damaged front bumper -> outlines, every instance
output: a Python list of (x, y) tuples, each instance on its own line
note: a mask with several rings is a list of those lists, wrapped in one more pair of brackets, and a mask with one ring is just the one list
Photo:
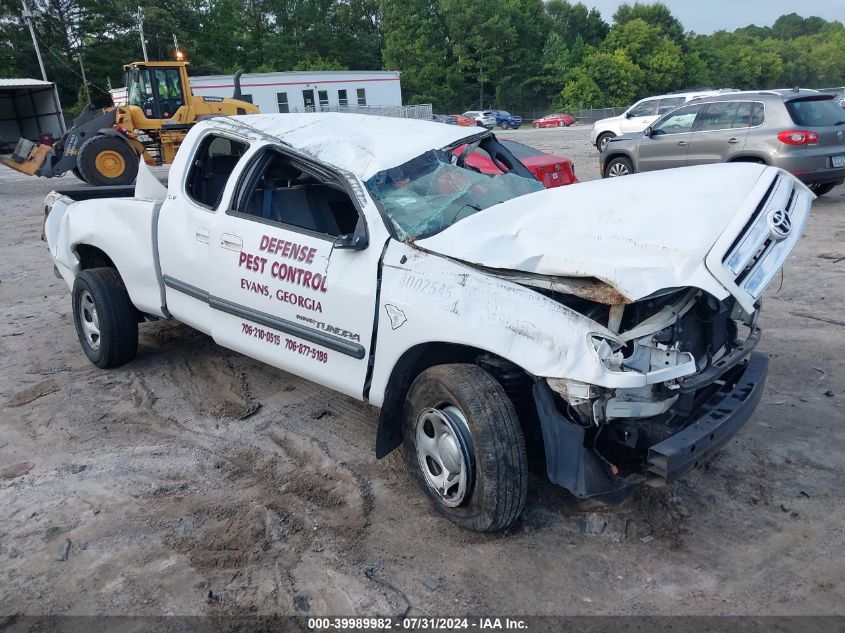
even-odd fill
[(610, 503), (621, 502), (635, 488), (645, 483), (656, 485), (672, 482), (696, 466), (703, 459), (727, 443), (748, 421), (759, 403), (763, 393), (768, 369), (768, 359), (764, 354), (752, 353), (748, 346), (719, 368), (722, 372), (707, 374), (708, 384), (691, 382), (687, 387), (706, 394), (706, 399), (698, 404), (678, 431), (643, 450), (639, 469), (623, 475), (598, 452), (588, 436), (589, 429), (570, 420), (557, 406), (555, 394), (545, 381), (536, 381), (533, 390), (544, 441), (547, 472), (551, 481), (565, 488), (578, 498), (594, 498)]

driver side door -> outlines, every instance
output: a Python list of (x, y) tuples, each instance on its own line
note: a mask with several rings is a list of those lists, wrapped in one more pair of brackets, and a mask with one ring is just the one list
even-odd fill
[(638, 152), (636, 170), (640, 172), (685, 166), (693, 127), (701, 109), (701, 105), (690, 105), (675, 110), (665, 116), (652, 127), (651, 136), (644, 136), (638, 145)]
[(211, 334), (217, 343), (360, 399), (365, 385), (376, 307), (375, 301), (381, 245), (359, 244), (357, 249), (339, 239), (365, 226), (361, 211), (344, 178), (323, 166), (286, 153), (282, 147), (269, 146), (251, 158), (226, 209), (212, 229), (210, 266), (213, 277), (210, 305), (217, 313)]

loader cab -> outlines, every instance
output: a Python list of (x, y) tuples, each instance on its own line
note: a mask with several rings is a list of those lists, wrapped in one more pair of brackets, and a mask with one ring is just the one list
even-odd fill
[(171, 119), (178, 109), (186, 104), (186, 95), (190, 95), (190, 90), (187, 83), (186, 63), (178, 64), (173, 63), (151, 64), (136, 63), (125, 67), (125, 79), (128, 95), (128, 105), (138, 106), (148, 119)]

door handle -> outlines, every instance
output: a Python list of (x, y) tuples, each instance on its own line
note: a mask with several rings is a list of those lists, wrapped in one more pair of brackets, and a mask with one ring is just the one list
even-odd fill
[(208, 244), (210, 241), (210, 229), (204, 227), (200, 227), (196, 229), (195, 237), (197, 241), (202, 242)]
[(243, 246), (243, 241), (241, 237), (231, 234), (227, 234), (225, 233), (221, 235), (220, 243), (221, 247), (231, 250), (236, 251), (241, 251)]
[(678, 141), (677, 146), (682, 147), (684, 147), (688, 145), (688, 142), (686, 141)]
[(728, 141), (729, 144), (734, 145), (740, 142), (735, 138), (730, 138)]

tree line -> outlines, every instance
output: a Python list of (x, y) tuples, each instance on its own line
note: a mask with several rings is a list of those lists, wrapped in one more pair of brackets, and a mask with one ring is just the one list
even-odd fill
[[(150, 60), (173, 59), (173, 34), (191, 61), (193, 75), (294, 70), (400, 70), (405, 103), (433, 103), (436, 111), (457, 112), (482, 107), (497, 107), (532, 116), (548, 109), (625, 106), (642, 96), (701, 86), (759, 89), (778, 87), (824, 87), (845, 85), (845, 26), (840, 22), (791, 14), (780, 17), (771, 27), (752, 26), (705, 35), (688, 32), (662, 2), (622, 4), (608, 24), (597, 10), (565, 0), (237, 0), (205, 0), (195, 3), (158, 3), (142, 0), (145, 37)], [(107, 86), (123, 86), (122, 64), (142, 58), (138, 24), (138, 0), (28, 0), (29, 7), (39, 12), (34, 24), (49, 79), (58, 83), (62, 102), (71, 114), (85, 104), (77, 53), (81, 53), (95, 104), (108, 105)], [(0, 77), (41, 77), (29, 32), (21, 16), (21, 0), (0, 0)]]

